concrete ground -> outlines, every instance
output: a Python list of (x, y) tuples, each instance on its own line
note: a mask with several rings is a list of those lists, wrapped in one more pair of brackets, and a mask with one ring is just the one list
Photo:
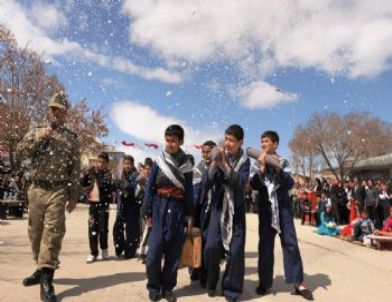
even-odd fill
[[(296, 221), (297, 232), (304, 265), (306, 282), (313, 291), (316, 301), (344, 301), (363, 302), (367, 301), (378, 302), (391, 300), (392, 280), (392, 252), (376, 251), (333, 238), (319, 236), (314, 233), (314, 227), (302, 226)], [(55, 274), (55, 288), (60, 301), (148, 301), (146, 286), (145, 268), (137, 259), (128, 260), (116, 259), (110, 231), (110, 260), (86, 264), (85, 259), (88, 253), (87, 226), (87, 207), (79, 205), (75, 212), (67, 215), (67, 233), (63, 243), (63, 249), (61, 253), (61, 267)], [(31, 255), (27, 232), (27, 219), (11, 219), (0, 222), (0, 301), (39, 301), (39, 290), (38, 286), (26, 288), (21, 285), (22, 279), (32, 273), (35, 268)], [(275, 256), (275, 278), (273, 290), (270, 294), (261, 298), (255, 295), (254, 291), (258, 283), (257, 268), (258, 223), (256, 215), (250, 213), (247, 218), (246, 263), (245, 289), (240, 301), (302, 301), (302, 298), (290, 294), (292, 286), (284, 284), (282, 255), (279, 240), (277, 238)], [(209, 298), (197, 283), (191, 283), (186, 268), (179, 271), (177, 287), (175, 291), (179, 301), (224, 301), (223, 297)], [(110, 214), (110, 227), (113, 223), (115, 214), (114, 207)]]

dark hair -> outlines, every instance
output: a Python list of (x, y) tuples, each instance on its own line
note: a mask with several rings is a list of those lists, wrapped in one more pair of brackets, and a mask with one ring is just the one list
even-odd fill
[(109, 162), (109, 157), (108, 153), (104, 152), (101, 152), (97, 157), (98, 159), (102, 159), (106, 161), (107, 162)]
[(185, 135), (184, 130), (180, 125), (174, 124), (166, 128), (165, 132), (165, 136), (177, 137), (180, 141), (183, 141)]
[(153, 161), (150, 157), (146, 157), (148, 158), (145, 158), (144, 162), (144, 166), (152, 166), (153, 165)]
[(216, 143), (214, 141), (210, 140), (207, 141), (203, 143), (203, 147), (205, 146), (209, 146), (208, 147), (212, 148), (216, 146)]
[(133, 166), (134, 164), (134, 158), (130, 155), (126, 155), (125, 157), (124, 155), (123, 161), (127, 161), (126, 160), (131, 162)]
[(238, 141), (240, 141), (244, 139), (244, 132), (243, 128), (239, 125), (237, 124), (233, 124), (228, 127), (225, 132), (225, 135), (231, 135), (235, 137)]
[(279, 136), (277, 132), (272, 130), (268, 130), (266, 131), (261, 135), (261, 139), (263, 138), (267, 138), (271, 139), (272, 142), (275, 142), (279, 144)]

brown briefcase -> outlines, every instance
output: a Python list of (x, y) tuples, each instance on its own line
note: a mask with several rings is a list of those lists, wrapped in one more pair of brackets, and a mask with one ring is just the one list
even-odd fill
[(180, 268), (187, 267), (193, 268), (197, 268), (201, 267), (202, 255), (202, 240), (200, 230), (196, 228), (194, 228), (191, 235), (186, 237), (182, 252), (180, 264)]

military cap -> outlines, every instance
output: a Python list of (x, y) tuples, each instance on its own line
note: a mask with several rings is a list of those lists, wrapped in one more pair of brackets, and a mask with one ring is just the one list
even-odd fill
[(48, 105), (50, 107), (57, 107), (62, 109), (66, 109), (70, 108), (69, 103), (65, 94), (62, 90), (61, 92), (55, 93), (51, 98)]

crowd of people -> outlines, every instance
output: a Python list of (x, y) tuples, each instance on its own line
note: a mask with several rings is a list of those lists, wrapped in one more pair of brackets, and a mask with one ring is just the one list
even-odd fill
[(367, 246), (371, 246), (371, 241), (368, 235), (377, 234), (381, 234), (385, 236), (392, 236), (392, 230), (391, 226), (392, 216), (392, 185), (391, 181), (367, 179), (368, 180), (360, 180), (356, 178), (352, 180), (341, 181), (333, 180), (326, 178), (321, 180), (317, 178), (314, 182), (307, 180), (301, 185), (297, 182), (292, 192), (292, 200), (293, 214), (302, 219), (302, 224), (307, 220), (311, 220), (313, 215), (318, 227), (317, 232), (322, 235), (334, 236), (339, 235), (350, 237), (355, 240), (362, 242)]
[[(145, 263), (148, 295), (151, 301), (157, 301), (163, 298), (170, 302), (177, 300), (173, 290), (176, 286), (181, 254), (186, 236), (191, 236), (193, 228), (199, 228), (202, 240), (201, 267), (189, 269), (191, 281), (197, 281), (210, 297), (215, 296), (218, 290), (221, 261), (225, 259), (225, 267), (219, 290), (228, 301), (237, 301), (243, 292), (245, 270), (246, 204), (257, 204), (259, 223), (258, 273), (260, 282), (255, 290), (258, 295), (267, 295), (273, 285), (274, 251), (274, 238), (279, 235), (283, 253), (285, 282), (294, 285), (294, 293), (308, 300), (313, 300), (313, 294), (305, 284), (303, 265), (294, 224), (293, 216), (299, 216), (304, 220), (310, 214), (314, 195), (317, 202), (317, 218), (320, 234), (337, 234), (341, 232), (350, 232), (365, 242), (367, 235), (382, 228), (383, 220), (390, 232), (391, 218), (385, 219), (390, 213), (390, 196), (387, 184), (369, 181), (360, 185), (358, 180), (342, 183), (329, 180), (318, 180), (313, 184), (307, 182), (302, 186), (295, 182), (288, 161), (278, 155), (279, 135), (275, 131), (267, 130), (260, 135), (260, 148), (252, 165), (243, 147), (244, 129), (238, 124), (230, 125), (223, 134), (224, 143), (218, 145), (212, 141), (206, 141), (201, 148), (202, 161), (195, 165), (193, 157), (182, 150), (185, 139), (184, 129), (179, 125), (169, 125), (163, 134), (165, 145), (164, 151), (154, 161), (148, 158), (136, 168), (133, 156), (128, 155), (123, 158), (122, 176), (117, 178), (108, 168), (110, 159), (106, 152), (99, 154), (93, 166), (81, 171), (79, 142), (77, 136), (64, 126), (68, 113), (69, 103), (63, 93), (53, 95), (49, 103), (48, 114), (49, 125), (40, 126), (29, 131), (19, 144), (17, 150), (21, 157), (32, 160), (29, 169), (30, 180), (27, 195), (29, 202), (29, 226), (28, 230), (33, 256), (38, 266), (32, 275), (23, 280), (24, 287), (40, 284), (41, 300), (53, 302), (56, 298), (53, 283), (54, 273), (59, 265), (59, 255), (65, 231), (65, 211), (72, 212), (80, 201), (87, 203), (89, 212), (88, 227), (89, 254), (85, 261), (90, 264), (109, 257), (109, 205), (116, 199), (117, 209), (113, 230), (113, 242), (116, 256), (128, 259), (138, 256)], [(352, 230), (339, 230), (339, 226), (359, 218), (358, 222), (352, 225)]]
[[(116, 216), (113, 228), (113, 240), (116, 256), (128, 259), (135, 257), (136, 253), (141, 241), (144, 228), (150, 228), (140, 215), (140, 209), (144, 194), (145, 187), (153, 162), (151, 158), (145, 158), (144, 163), (135, 168), (134, 158), (129, 155), (125, 156), (123, 160), (122, 174), (119, 179), (115, 179), (112, 172), (108, 168), (110, 159), (107, 153), (103, 152), (98, 155), (94, 164), (83, 172), (80, 182), (84, 192), (78, 200), (88, 203), (89, 207), (88, 234), (89, 239), (90, 253), (86, 259), (86, 263), (92, 263), (97, 260), (103, 260), (108, 258), (109, 208), (111, 203), (117, 203), (117, 209)], [(140, 252), (139, 255), (144, 261), (145, 252)]]
[[(38, 266), (33, 274), (22, 281), (24, 286), (40, 285), (41, 301), (57, 301), (53, 284), (54, 274), (59, 265), (59, 256), (65, 231), (65, 211), (72, 212), (80, 199), (80, 186), (85, 192), (84, 200), (89, 203), (88, 236), (90, 252), (86, 260), (89, 264), (108, 257), (108, 227), (109, 205), (114, 195), (117, 200), (117, 212), (113, 232), (116, 256), (134, 258), (139, 247), (142, 257), (148, 248), (145, 261), (148, 293), (150, 301), (157, 301), (163, 298), (170, 302), (178, 300), (173, 291), (176, 285), (181, 255), (186, 235), (191, 236), (194, 226), (200, 229), (202, 244), (201, 267), (190, 269), (190, 280), (199, 280), (201, 286), (211, 298), (220, 291), (227, 301), (237, 301), (243, 291), (245, 271), (246, 204), (245, 191), (248, 186), (254, 191), (259, 209), (259, 259), (258, 264), (259, 284), (255, 292), (260, 295), (268, 294), (273, 284), (274, 238), (278, 233), (281, 241), (286, 282), (294, 285), (294, 293), (308, 300), (313, 300), (312, 292), (305, 284), (303, 266), (292, 215), (289, 192), (295, 184), (288, 162), (278, 155), (279, 135), (274, 131), (264, 131), (260, 137), (260, 149), (253, 166), (243, 147), (245, 133), (243, 128), (236, 124), (230, 125), (222, 135), (224, 143), (217, 145), (212, 141), (204, 142), (202, 149), (202, 161), (195, 166), (193, 157), (183, 151), (181, 147), (185, 140), (185, 130), (179, 125), (169, 125), (163, 134), (165, 149), (155, 161), (146, 160), (137, 172), (132, 156), (124, 157), (122, 177), (116, 180), (108, 170), (109, 158), (106, 153), (100, 153), (93, 167), (81, 172), (80, 147), (77, 135), (64, 126), (67, 119), (69, 103), (64, 93), (56, 93), (50, 100), (48, 106), (48, 124), (31, 129), (18, 145), (17, 151), (21, 158), (31, 160), (29, 169), (30, 183), (27, 192), (29, 203), (29, 224), (28, 231), (33, 257)], [(220, 266), (223, 258), (226, 264), (219, 288)], [(142, 233), (140, 223), (145, 227)]]
[[(12, 215), (18, 217), (22, 217), (25, 209), (26, 194), (26, 190), (27, 184), (26, 179), (21, 171), (11, 173), (8, 171), (1, 169), (0, 178), (0, 219), (6, 219), (8, 215)], [(12, 204), (12, 206), (7, 203), (3, 202), (9, 200), (17, 202)]]

